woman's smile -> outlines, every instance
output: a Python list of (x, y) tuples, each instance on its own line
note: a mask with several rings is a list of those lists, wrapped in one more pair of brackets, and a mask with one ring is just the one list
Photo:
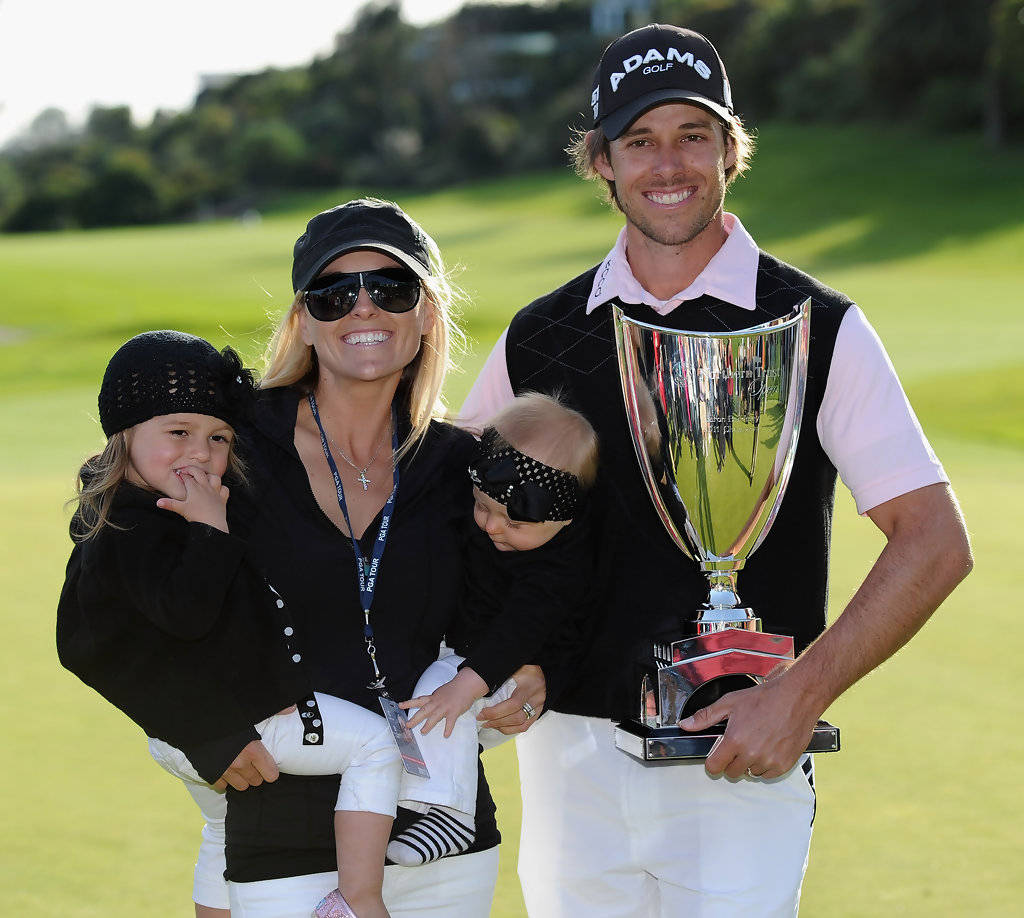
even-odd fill
[(373, 346), (385, 343), (390, 340), (392, 336), (392, 332), (384, 330), (376, 330), (365, 330), (357, 331), (346, 334), (342, 337), (343, 342), (349, 345), (363, 347)]

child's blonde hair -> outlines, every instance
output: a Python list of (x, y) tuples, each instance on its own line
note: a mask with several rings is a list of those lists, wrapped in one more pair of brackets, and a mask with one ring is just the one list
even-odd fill
[(75, 489), (76, 495), (67, 503), (75, 505), (71, 529), (72, 540), (82, 543), (92, 538), (107, 526), (112, 526), (110, 515), (114, 494), (118, 486), (126, 479), (129, 465), (128, 445), (125, 432), (121, 431), (110, 437), (102, 452), (87, 459), (78, 472)]
[(598, 436), (585, 416), (565, 404), (557, 393), (526, 392), (518, 396), (496, 414), (487, 425), (495, 430), (504, 442), (525, 455), (554, 468), (571, 473), (578, 479), (581, 490), (588, 490), (596, 479), (598, 464)]

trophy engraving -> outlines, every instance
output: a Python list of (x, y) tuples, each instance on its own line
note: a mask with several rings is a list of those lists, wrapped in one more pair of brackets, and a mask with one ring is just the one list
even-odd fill
[[(740, 602), (736, 576), (766, 536), (780, 508), (796, 453), (805, 396), (811, 308), (809, 298), (788, 316), (736, 332), (681, 331), (638, 322), (612, 307), (623, 396), (637, 458), (654, 508), (675, 545), (698, 564), (708, 580), (709, 594), (681, 635), (653, 641), (651, 659), (640, 679), (637, 716), (616, 728), (616, 744), (643, 761), (705, 758), (722, 730), (701, 734), (682, 732), (677, 723), (727, 692), (760, 683), (779, 665), (794, 658), (794, 638), (763, 632), (755, 612)], [(807, 751), (836, 751), (840, 745), (837, 728), (819, 721)]]

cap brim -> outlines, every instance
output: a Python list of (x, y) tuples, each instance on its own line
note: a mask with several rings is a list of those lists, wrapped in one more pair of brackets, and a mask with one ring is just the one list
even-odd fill
[(726, 121), (731, 121), (734, 115), (729, 109), (700, 94), (673, 88), (668, 88), (650, 92), (638, 98), (607, 115), (597, 126), (602, 129), (607, 139), (615, 141), (636, 120), (647, 111), (659, 105), (671, 102), (680, 102), (697, 105)]
[(332, 261), (338, 257), (352, 251), (369, 249), (382, 252), (394, 258), (422, 279), (430, 276), (430, 270), (413, 257), (397, 247), (374, 239), (363, 239), (349, 241), (331, 248), (321, 255), (313, 267), (303, 279), (296, 289), (303, 291), (316, 276)]

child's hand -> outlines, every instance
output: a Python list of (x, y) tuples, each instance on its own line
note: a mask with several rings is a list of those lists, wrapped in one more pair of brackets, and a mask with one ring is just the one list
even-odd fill
[(242, 791), (250, 787), (261, 785), (264, 781), (271, 782), (276, 781), (279, 776), (278, 764), (259, 740), (253, 740), (242, 750), (221, 777), (213, 786), (217, 790), (224, 791), (229, 784), (237, 790)]
[(468, 667), (463, 667), (452, 680), (436, 689), (431, 695), (418, 697), (400, 703), (399, 707), (406, 710), (419, 708), (408, 722), (410, 728), (423, 723), (422, 733), (426, 734), (443, 719), (446, 721), (444, 736), (450, 738), (456, 719), (467, 711), (477, 699), (484, 697), (488, 690), (487, 684), (475, 671)]
[(177, 472), (186, 492), (185, 498), (180, 500), (164, 496), (157, 501), (157, 507), (176, 513), (191, 522), (201, 522), (225, 532), (229, 532), (226, 517), (226, 505), (230, 490), (222, 484), (219, 476), (209, 474), (197, 467), (187, 466)]

